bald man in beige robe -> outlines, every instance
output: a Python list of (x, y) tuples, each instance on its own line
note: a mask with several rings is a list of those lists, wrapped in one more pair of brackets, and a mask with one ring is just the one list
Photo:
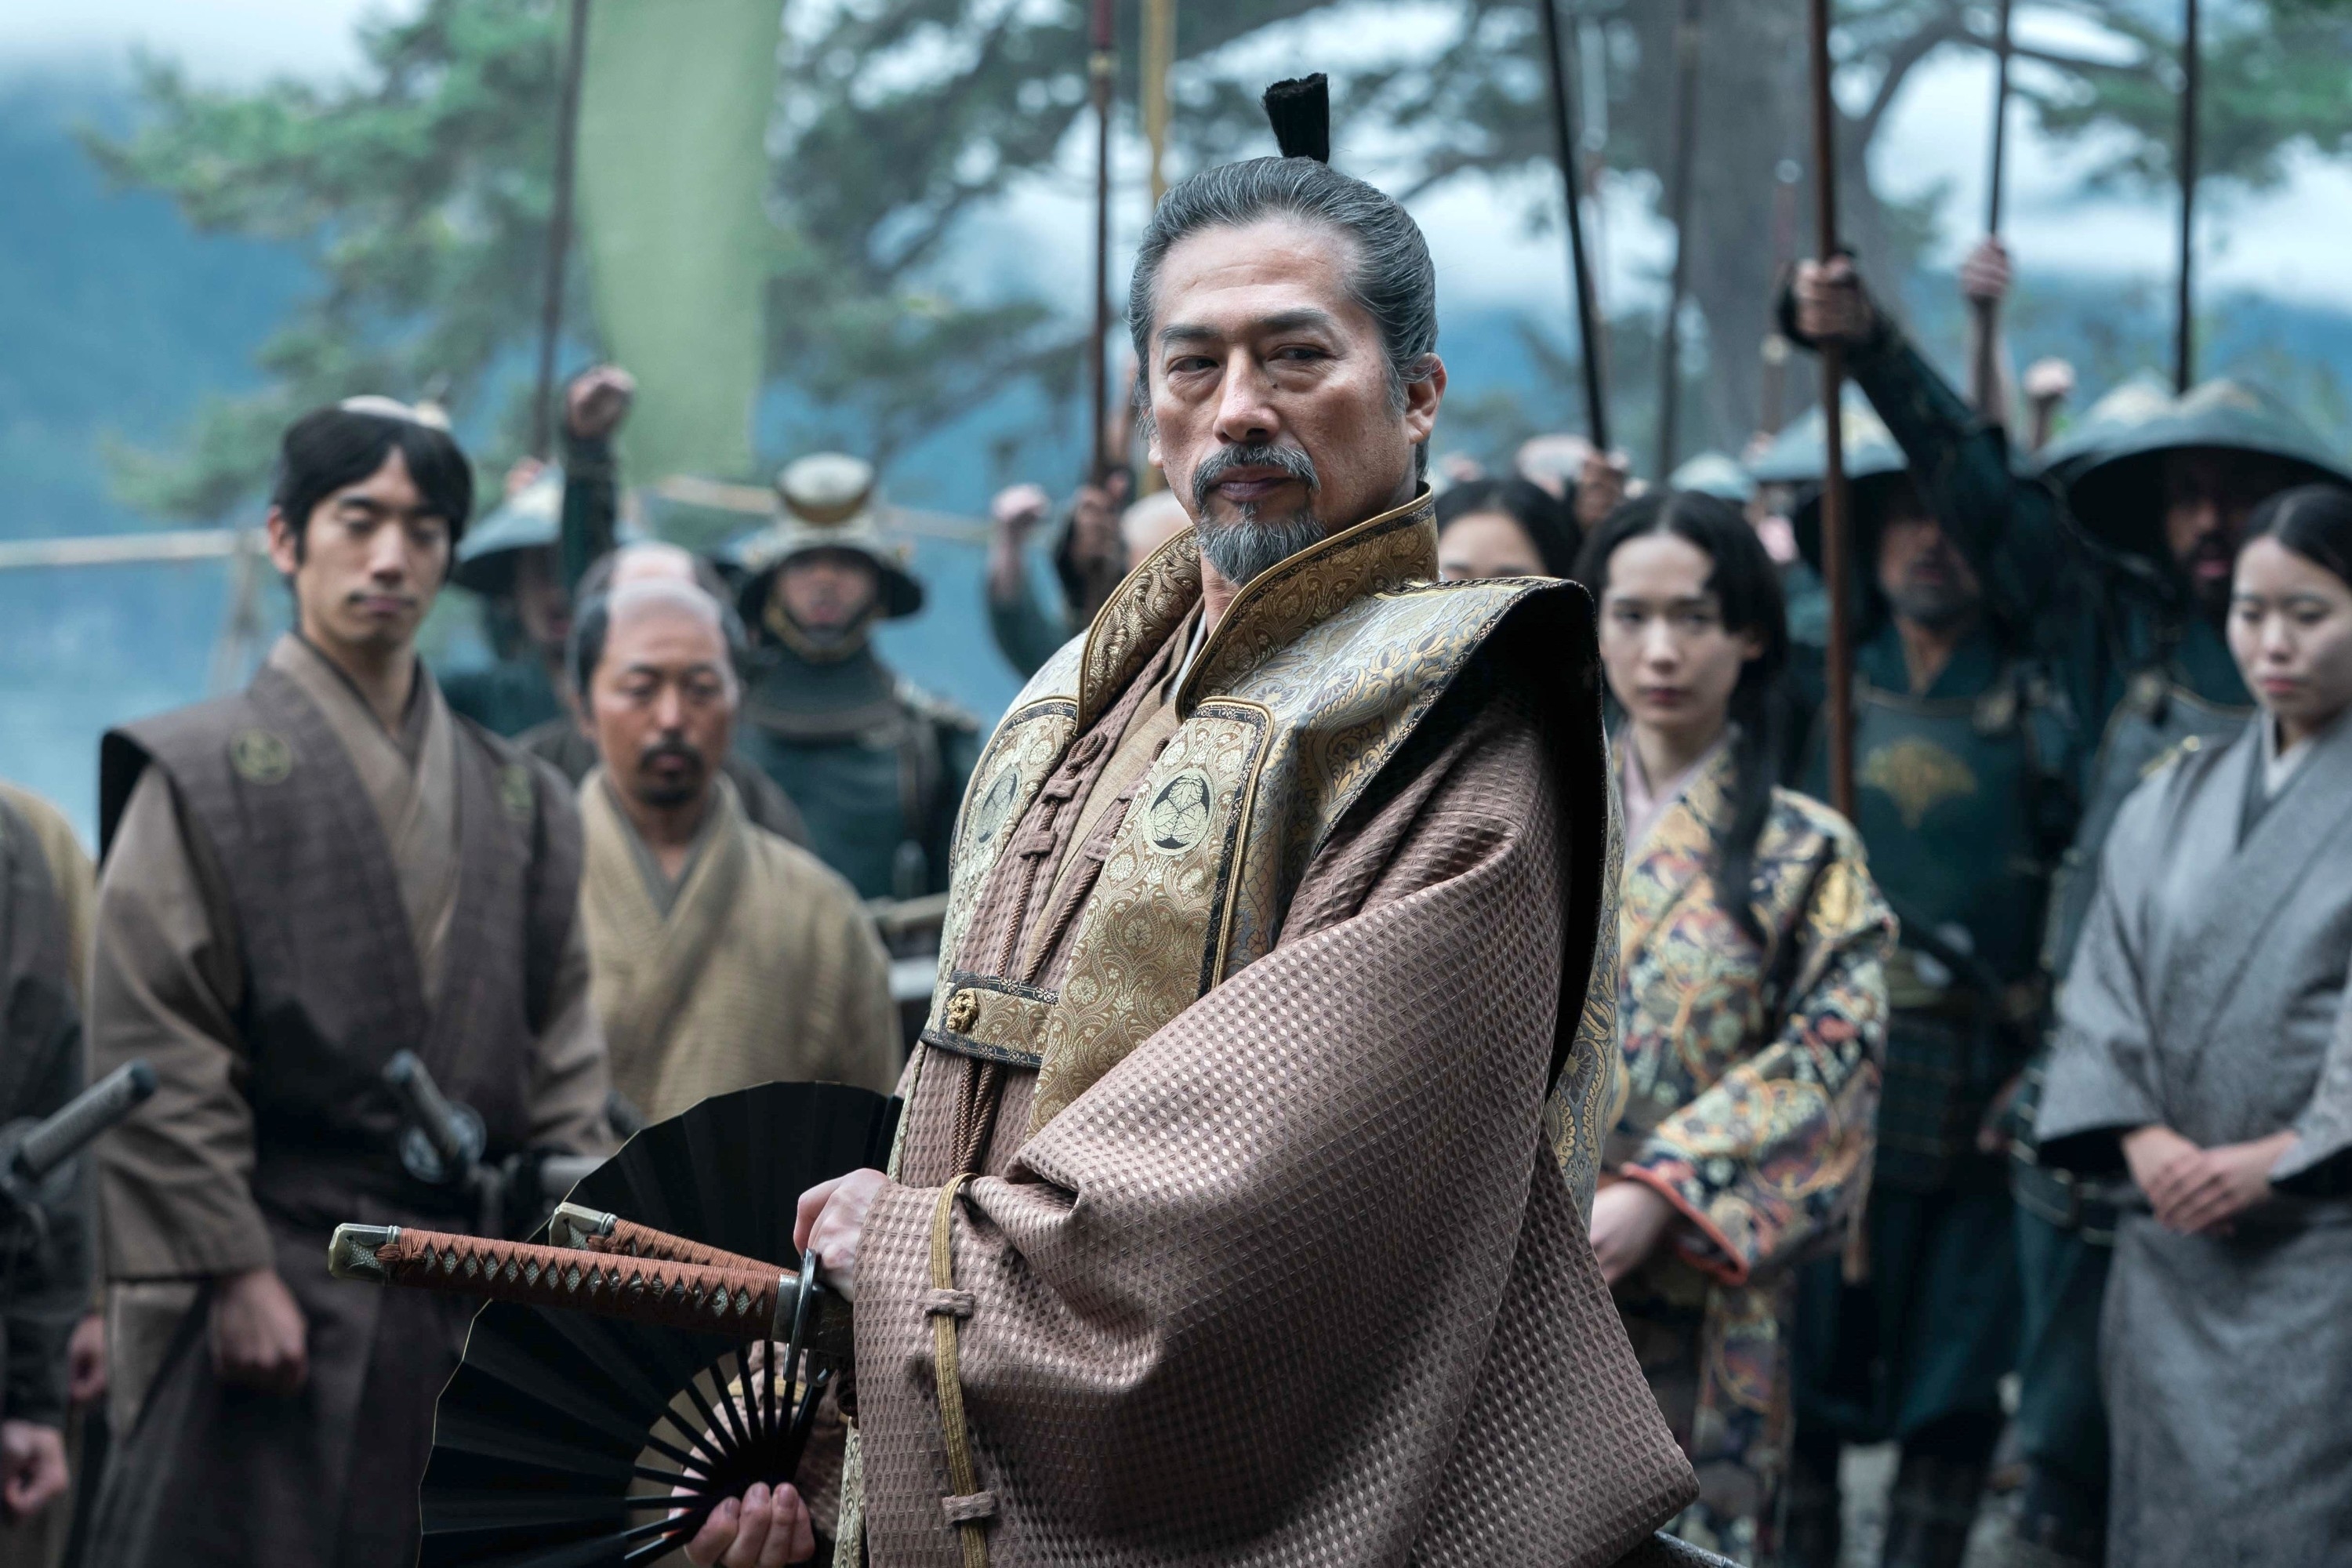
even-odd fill
[(652, 1119), (672, 1116), (710, 1095), (775, 1080), (838, 1080), (888, 1092), (902, 1062), (886, 954), (852, 888), (810, 853), (749, 821), (734, 784), (724, 772), (740, 692), (719, 605), (692, 582), (638, 579), (583, 605), (577, 649), (582, 710), (604, 761), (579, 792), (587, 845), (582, 912), (592, 955), (594, 1002), (609, 1044), (615, 1086)]

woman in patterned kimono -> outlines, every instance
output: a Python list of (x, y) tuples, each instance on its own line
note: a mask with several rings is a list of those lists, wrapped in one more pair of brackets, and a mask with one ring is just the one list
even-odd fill
[(2108, 1563), (2147, 1568), (2352, 1563), (2352, 1415), (2344, 1400), (2352, 1361), (2352, 490), (2316, 485), (2279, 493), (2253, 511), (2236, 563), (2227, 641), (2261, 711), (2234, 742), (2184, 747), (2126, 799), (2101, 858), (2101, 882), (2061, 1002), (2060, 1028), (2036, 1122), (2043, 1162), (2084, 1173), (2128, 1173), (2146, 1203), (2123, 1212), (2101, 1316), (2100, 1371), (2111, 1427)]
[(1619, 1023), (1626, 1079), (1591, 1217), (1591, 1240), (1654, 1393), (1700, 1477), (1701, 1497), (1672, 1528), (1688, 1539), (1747, 1563), (1770, 1560), (1791, 1417), (1788, 1365), (1795, 1261), (1837, 1245), (1866, 1184), (1885, 1016), (1883, 963), (1895, 925), (1869, 877), (1855, 830), (1820, 802), (1772, 785), (1770, 712), (1788, 644), (1777, 572), (1753, 531), (1731, 503), (1696, 493), (1664, 491), (1621, 506), (1588, 542), (1577, 572), (1599, 600), (1601, 658), (1625, 722), (1615, 740), (1627, 826), (1622, 902)]

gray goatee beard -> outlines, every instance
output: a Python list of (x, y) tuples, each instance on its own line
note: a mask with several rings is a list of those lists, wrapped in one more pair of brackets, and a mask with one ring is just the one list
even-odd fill
[(1196, 528), (1202, 554), (1228, 582), (1242, 585), (1326, 537), (1322, 524), (1307, 508), (1280, 517), (1265, 518), (1255, 505), (1243, 505), (1236, 519), (1220, 521), (1210, 515), (1209, 499), (1215, 483), (1234, 468), (1246, 467), (1276, 467), (1299, 479), (1307, 490), (1309, 504), (1320, 482), (1311, 458), (1300, 448), (1275, 446), (1223, 447), (1204, 460), (1194, 472), (1192, 486)]

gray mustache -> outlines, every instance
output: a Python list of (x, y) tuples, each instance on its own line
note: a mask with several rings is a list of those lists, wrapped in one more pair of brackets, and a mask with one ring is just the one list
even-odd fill
[(1221, 448), (1203, 460), (1193, 474), (1192, 487), (1196, 516), (1205, 510), (1211, 490), (1228, 472), (1244, 467), (1276, 467), (1302, 482), (1311, 492), (1319, 487), (1319, 479), (1311, 458), (1302, 449), (1282, 446), (1257, 445)]

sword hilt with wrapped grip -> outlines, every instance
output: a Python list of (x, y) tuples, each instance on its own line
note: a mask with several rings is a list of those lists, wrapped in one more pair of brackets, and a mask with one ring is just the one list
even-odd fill
[(854, 1345), (849, 1302), (814, 1284), (812, 1270), (788, 1275), (772, 1265), (730, 1268), (392, 1226), (345, 1225), (337, 1227), (330, 1247), (330, 1268), (335, 1278), (442, 1290), (519, 1304), (585, 1311), (646, 1324), (718, 1334), (741, 1341), (793, 1341), (798, 1318), (803, 1343), (814, 1353), (846, 1362)]
[(569, 1202), (558, 1205), (549, 1224), (551, 1238), (557, 1244), (604, 1254), (661, 1260), (709, 1268), (766, 1272), (774, 1266), (755, 1258), (714, 1247)]

